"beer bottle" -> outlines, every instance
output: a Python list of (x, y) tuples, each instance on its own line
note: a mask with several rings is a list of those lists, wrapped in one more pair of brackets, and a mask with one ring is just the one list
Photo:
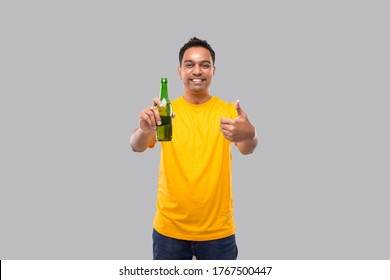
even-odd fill
[(161, 78), (160, 83), (160, 93), (159, 98), (161, 101), (163, 106), (162, 107), (158, 106), (158, 108), (161, 120), (161, 125), (157, 126), (157, 131), (156, 135), (157, 141), (171, 141), (172, 139), (172, 109), (170, 101), (168, 95), (168, 79), (166, 78)]

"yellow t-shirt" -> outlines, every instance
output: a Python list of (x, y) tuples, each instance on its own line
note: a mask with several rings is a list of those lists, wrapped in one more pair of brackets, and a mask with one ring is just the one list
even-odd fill
[(171, 102), (173, 110), (176, 114), (172, 122), (173, 128), (173, 137), (171, 142), (161, 142), (161, 152), (158, 185), (158, 195), (156, 205), (156, 213), (153, 225), (158, 232), (169, 237), (186, 240), (201, 241), (223, 238), (233, 234), (235, 230), (233, 215), (233, 204), (231, 170), (231, 142), (224, 138), (220, 130), (220, 121), (221, 117), (236, 118), (237, 114), (233, 103), (226, 103), (217, 97), (213, 97), (205, 103), (197, 105), (187, 102), (182, 96)]

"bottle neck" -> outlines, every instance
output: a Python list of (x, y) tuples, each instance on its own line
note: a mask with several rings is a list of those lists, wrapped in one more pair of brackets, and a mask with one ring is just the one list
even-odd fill
[(159, 98), (162, 102), (164, 98), (168, 103), (169, 99), (168, 94), (168, 90), (167, 83), (165, 82), (161, 82), (160, 94)]

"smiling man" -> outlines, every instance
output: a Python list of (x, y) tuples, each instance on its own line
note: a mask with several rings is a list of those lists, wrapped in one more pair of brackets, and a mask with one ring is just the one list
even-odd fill
[[(183, 95), (171, 102), (175, 116), (172, 122), (173, 136), (171, 142), (160, 142), (161, 146), (160, 166), (158, 184), (158, 196), (156, 204), (156, 212), (153, 224), (153, 259), (192, 259), (194, 255), (198, 259), (209, 259), (232, 260), (237, 258), (238, 252), (235, 235), (231, 166), (231, 144), (234, 143), (242, 154), (250, 154), (255, 150), (258, 140), (254, 126), (250, 122), (247, 115), (241, 108), (238, 100), (234, 103), (228, 103), (215, 96), (211, 95), (210, 88), (215, 72), (215, 53), (207, 41), (193, 37), (180, 49), (178, 73), (184, 87)], [(137, 152), (142, 152), (156, 145), (156, 127), (161, 120), (156, 106), (163, 106), (158, 98), (154, 98), (153, 105), (140, 112), (140, 126), (131, 134), (130, 141), (132, 149)]]

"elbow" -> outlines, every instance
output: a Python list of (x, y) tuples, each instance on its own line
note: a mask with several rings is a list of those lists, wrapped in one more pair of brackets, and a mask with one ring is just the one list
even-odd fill
[(129, 143), (133, 152), (137, 152), (140, 153), (145, 151), (148, 147), (152, 147), (153, 145), (152, 140), (153, 142), (153, 134), (150, 134), (150, 138), (149, 136), (142, 135), (139, 133), (139, 129), (138, 129), (134, 131), (130, 137), (130, 139)]
[(141, 153), (145, 151), (147, 149), (145, 148), (143, 149), (139, 147), (133, 146), (135, 145), (130, 144), (131, 148), (133, 152)]
[(145, 151), (146, 148), (142, 148), (136, 145), (135, 144), (134, 142), (133, 144), (133, 140), (132, 142), (130, 138), (130, 146), (133, 152), (141, 153), (141, 152)]
[(140, 147), (134, 139), (134, 135), (133, 134), (130, 136), (130, 140), (129, 143), (131, 148), (133, 152), (137, 152), (139, 153), (143, 152), (146, 148), (142, 149), (142, 147)]
[(137, 152), (139, 153), (142, 151), (133, 147), (131, 147), (133, 152)]
[(243, 155), (249, 155), (253, 153), (255, 149), (251, 149), (249, 150), (240, 150), (240, 153)]

